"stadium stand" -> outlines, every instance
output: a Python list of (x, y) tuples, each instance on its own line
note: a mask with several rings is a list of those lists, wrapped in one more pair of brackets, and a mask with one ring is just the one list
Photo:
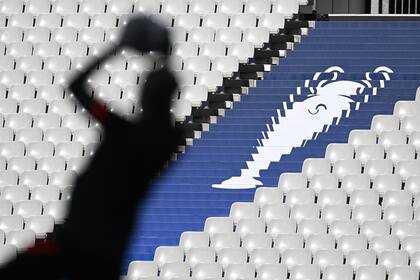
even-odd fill
[[(51, 233), (56, 226), (64, 221), (74, 178), (82, 170), (102, 138), (100, 127), (73, 102), (72, 93), (65, 89), (72, 72), (82, 69), (91, 56), (97, 55), (118, 39), (120, 29), (134, 13), (150, 13), (172, 30), (174, 44), (171, 53), (171, 63), (180, 80), (181, 88), (173, 109), (177, 125), (186, 129), (187, 146), (154, 185), (150, 201), (139, 209), (138, 226), (134, 233), (123, 267), (128, 279), (319, 279), (377, 279), (418, 279), (420, 266), (420, 163), (419, 159), (420, 141), (418, 55), (418, 22), (319, 22), (306, 35), (311, 24), (298, 20), (299, 4), (306, 5), (306, 1), (286, 0), (207, 1), (199, 0), (83, 0), (2, 0), (0, 4), (0, 236), (0, 265)], [(161, 67), (160, 58), (122, 50), (89, 80), (93, 94), (106, 101), (109, 109), (131, 117), (142, 109), (137, 107), (139, 85), (143, 82), (145, 72)], [(324, 122), (310, 124), (293, 120), (293, 112), (313, 94), (330, 93), (344, 88), (342, 94), (351, 100), (335, 111), (330, 109), (340, 100), (323, 100), (307, 110), (311, 115), (333, 111)], [(278, 160), (260, 159), (274, 133), (279, 126), (282, 138), (297, 126), (307, 133), (288, 143)], [(243, 170), (256, 171), (257, 189), (241, 189), (242, 185), (222, 184), (228, 179), (246, 174)]]

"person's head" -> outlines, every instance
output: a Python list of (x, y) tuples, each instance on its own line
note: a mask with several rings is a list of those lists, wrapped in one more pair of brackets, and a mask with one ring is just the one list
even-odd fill
[(153, 72), (151, 72), (148, 76), (144, 85), (143, 90), (141, 101), (141, 106), (143, 110), (142, 116), (157, 116), (161, 115), (164, 116), (169, 114), (171, 103), (173, 96), (177, 89), (178, 85), (174, 75), (165, 68), (161, 69)]

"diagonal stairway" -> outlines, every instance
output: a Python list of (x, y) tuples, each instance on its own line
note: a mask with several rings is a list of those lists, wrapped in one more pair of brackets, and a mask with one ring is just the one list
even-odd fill
[[(276, 125), (291, 122), (282, 126), (279, 143), (289, 143), (281, 140), (313, 124), (301, 122), (292, 109), (311, 95), (319, 92), (321, 80), (332, 87), (340, 82), (356, 82), (364, 87), (363, 91), (351, 95), (348, 110), (337, 112), (329, 122), (309, 136), (296, 137), (301, 142), (290, 142), (280, 160), (271, 162), (268, 168), (261, 169), (256, 179), (266, 186), (277, 186), (279, 176), (284, 172), (301, 172), (304, 159), (324, 156), (326, 146), (330, 143), (346, 143), (351, 129), (369, 129), (374, 115), (392, 114), (395, 102), (399, 100), (414, 100), (417, 88), (420, 84), (420, 22), (383, 22), (379, 21), (359, 22), (345, 21), (340, 22), (317, 22), (315, 27), (292, 51), (257, 82), (256, 87), (250, 88), (247, 95), (241, 95), (241, 101), (233, 105), (233, 109), (226, 111), (224, 118), (219, 118), (217, 124), (210, 125), (209, 132), (203, 133), (201, 139), (196, 140), (158, 179), (152, 188), (152, 193), (148, 202), (139, 208), (138, 222), (125, 260), (123, 272), (131, 260), (152, 260), (156, 246), (167, 245), (178, 245), (180, 234), (185, 231), (202, 231), (205, 219), (211, 216), (228, 216), (232, 202), (253, 201), (255, 189), (223, 189), (211, 187), (232, 177), (241, 175), (241, 169), (247, 169), (247, 162), (256, 158), (263, 139), (269, 138)], [(337, 67), (335, 71), (324, 72), (333, 66)]]

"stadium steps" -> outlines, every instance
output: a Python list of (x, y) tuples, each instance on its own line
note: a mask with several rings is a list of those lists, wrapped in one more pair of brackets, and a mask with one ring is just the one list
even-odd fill
[[(370, 72), (371, 83), (375, 88), (384, 83), (385, 89), (378, 88), (376, 95), (356, 96), (348, 119), (344, 116), (326, 131), (318, 133), (315, 139), (309, 139), (301, 146), (293, 147), (292, 154), (284, 156), (281, 161), (271, 163), (269, 169), (261, 171), (259, 179), (267, 186), (277, 186), (278, 177), (285, 172), (301, 172), (303, 160), (309, 157), (323, 157), (326, 146), (330, 143), (345, 143), (351, 130), (356, 129), (369, 129), (373, 116), (380, 114), (392, 114), (395, 102), (399, 100), (414, 100), (417, 88), (420, 84), (420, 51), (419, 22), (317, 22), (315, 28), (309, 32), (309, 36), (302, 37), (300, 44), (295, 44), (293, 52), (288, 52), (286, 58), (280, 60), (278, 65), (271, 67), (271, 72), (265, 74), (263, 80), (256, 82), (256, 86), (248, 89), (246, 95), (241, 96), (241, 101), (233, 104), (233, 110), (225, 110), (225, 117), (217, 119), (217, 124), (210, 125), (209, 131), (201, 134), (201, 139), (195, 139), (193, 145), (187, 148), (185, 154), (179, 155), (173, 170), (169, 169), (152, 187), (154, 191), (148, 203), (139, 209), (139, 225), (136, 229), (122, 269), (127, 269), (129, 263), (134, 260), (152, 260), (156, 246), (177, 245), (176, 241), (182, 231), (202, 231), (206, 216), (227, 216), (231, 203), (241, 201), (251, 201), (255, 190), (229, 190), (217, 189), (210, 187), (237, 174), (246, 166), (245, 161), (250, 160), (263, 133), (267, 133), (267, 125), (277, 120), (279, 115), (284, 116), (285, 108), (292, 108), (294, 102), (304, 100), (301, 96), (310, 90), (306, 87), (315, 87), (322, 79), (331, 80), (333, 73), (322, 73), (317, 81), (312, 80), (316, 72), (322, 72), (331, 66), (340, 66), (346, 72), (339, 75), (338, 80), (363, 81)], [(390, 76), (390, 80), (382, 82), (385, 76), (373, 72), (378, 66), (386, 66), (394, 71)], [(155, 228), (149, 228), (153, 223), (148, 222), (155, 209), (159, 209)], [(158, 218), (166, 215), (171, 218), (169, 222)], [(297, 87), (302, 88), (302, 95), (296, 95)], [(179, 211), (189, 216), (171, 215)], [(206, 194), (210, 194), (218, 199), (206, 198)], [(178, 193), (179, 199), (174, 200), (173, 193)], [(191, 222), (186, 222), (187, 217), (191, 218)]]

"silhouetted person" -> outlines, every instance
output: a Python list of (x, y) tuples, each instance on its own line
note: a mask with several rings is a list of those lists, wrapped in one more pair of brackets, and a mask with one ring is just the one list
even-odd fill
[(169, 48), (169, 38), (167, 30), (146, 18), (137, 18), (128, 24), (119, 46), (111, 50), (105, 55), (93, 62), (71, 84), (70, 89), (81, 104), (102, 124), (105, 137), (86, 171), (78, 177), (72, 197), (68, 217), (61, 231), (57, 233), (57, 242), (49, 242), (36, 246), (18, 257), (16, 261), (0, 271), (0, 280), (7, 279), (119, 279), (121, 263), (133, 225), (138, 205), (146, 195), (150, 182), (158, 173), (170, 158), (171, 154), (175, 152), (178, 135), (172, 124), (170, 110), (172, 95), (178, 87), (175, 78), (166, 68), (153, 72), (149, 75), (143, 89), (141, 104), (143, 111), (140, 118), (134, 122), (130, 122), (108, 111), (100, 101), (92, 97), (86, 89), (86, 80), (99, 64), (109, 57), (118, 47), (131, 47), (140, 52), (158, 51), (166, 55)]

